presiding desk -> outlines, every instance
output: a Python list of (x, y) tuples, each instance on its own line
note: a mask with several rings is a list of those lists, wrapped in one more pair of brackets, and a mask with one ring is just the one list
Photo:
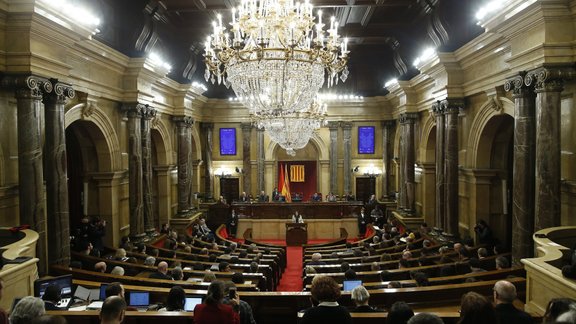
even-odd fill
[(307, 223), (286, 223), (286, 244), (289, 246), (301, 246), (307, 244), (308, 240), (307, 235)]
[(297, 211), (307, 224), (307, 239), (332, 239), (340, 237), (340, 229), (344, 228), (352, 238), (358, 235), (357, 217), (363, 205), (362, 201), (341, 201), (339, 202), (235, 202), (230, 205), (217, 202), (209, 206), (207, 223), (214, 230), (219, 226), (227, 222), (233, 209), (239, 218), (237, 233), (243, 233), (248, 229), (252, 229), (252, 238), (257, 239), (286, 239), (286, 223), (290, 221), (293, 214)]

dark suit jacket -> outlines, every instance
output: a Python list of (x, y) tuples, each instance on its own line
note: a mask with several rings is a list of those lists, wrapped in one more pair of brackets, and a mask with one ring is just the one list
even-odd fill
[(495, 310), (500, 323), (528, 324), (532, 324), (533, 320), (529, 314), (523, 311), (519, 310), (512, 305), (513, 304), (500, 304), (496, 305)]
[(172, 280), (172, 277), (169, 276), (165, 274), (158, 272), (154, 272), (148, 277), (154, 279), (159, 279)]

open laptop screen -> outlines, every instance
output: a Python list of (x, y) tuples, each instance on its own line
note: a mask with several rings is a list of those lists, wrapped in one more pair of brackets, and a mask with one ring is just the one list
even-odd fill
[(102, 283), (100, 287), (100, 289), (99, 300), (100, 300), (104, 301), (106, 298), (106, 290), (108, 286), (108, 284)]
[(361, 280), (346, 280), (344, 281), (343, 282), (343, 290), (346, 291), (350, 291), (352, 290), (356, 287), (363, 284)]
[(149, 306), (149, 292), (130, 292), (129, 295), (129, 306), (138, 307), (145, 307)]
[(200, 297), (186, 296), (185, 304), (184, 309), (185, 311), (190, 312), (194, 310), (195, 306), (202, 303), (202, 298)]

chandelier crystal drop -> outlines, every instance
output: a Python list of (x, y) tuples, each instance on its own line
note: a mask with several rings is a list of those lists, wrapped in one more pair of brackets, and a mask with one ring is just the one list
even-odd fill
[(254, 115), (254, 123), (258, 128), (266, 130), (273, 141), (277, 142), (281, 147), (285, 149), (288, 155), (295, 156), (295, 150), (305, 147), (315, 131), (325, 124), (326, 112), (326, 105), (319, 102), (315, 101), (307, 112), (302, 112), (289, 114), (285, 114), (274, 117), (263, 118)]
[(291, 114), (306, 112), (311, 106), (319, 90), (326, 81), (328, 87), (347, 79), (348, 73), (346, 65), (348, 60), (347, 39), (342, 39), (338, 33), (338, 22), (332, 17), (329, 23), (329, 28), (325, 30), (321, 11), (317, 10), (317, 20), (313, 13), (313, 6), (307, 1), (302, 3), (291, 0), (242, 0), (241, 6), (232, 10), (232, 20), (228, 26), (223, 24), (221, 14), (213, 24), (213, 34), (209, 36), (205, 44), (206, 80), (232, 88), (252, 114), (259, 118), (274, 117), (294, 118)]

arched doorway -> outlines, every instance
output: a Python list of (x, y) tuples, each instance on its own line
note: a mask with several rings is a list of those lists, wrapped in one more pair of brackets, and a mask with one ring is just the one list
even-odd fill
[(276, 145), (274, 153), (275, 169), (275, 175), (273, 179), (274, 188), (278, 186), (280, 173), (280, 166), (285, 164), (289, 177), (292, 170), (302, 169), (301, 177), (297, 177), (290, 182), (290, 187), (291, 193), (297, 193), (301, 195), (303, 201), (308, 201), (315, 192), (320, 192), (325, 195), (326, 193), (322, 192), (321, 181), (321, 168), (319, 162), (319, 158), (320, 154), (316, 145), (311, 140), (304, 148), (297, 150), (295, 156), (288, 155), (285, 150), (278, 145)]
[(504, 246), (510, 248), (511, 244), (512, 226), (512, 193), (514, 129), (514, 119), (510, 115), (504, 114), (493, 116), (489, 119), (482, 130), (479, 140), (476, 165), (478, 169), (491, 170), (488, 174), (489, 180), (484, 182), (489, 183), (488, 204), (477, 205), (477, 209), (489, 209), (485, 220), (491, 225), (495, 237), (499, 239)]

